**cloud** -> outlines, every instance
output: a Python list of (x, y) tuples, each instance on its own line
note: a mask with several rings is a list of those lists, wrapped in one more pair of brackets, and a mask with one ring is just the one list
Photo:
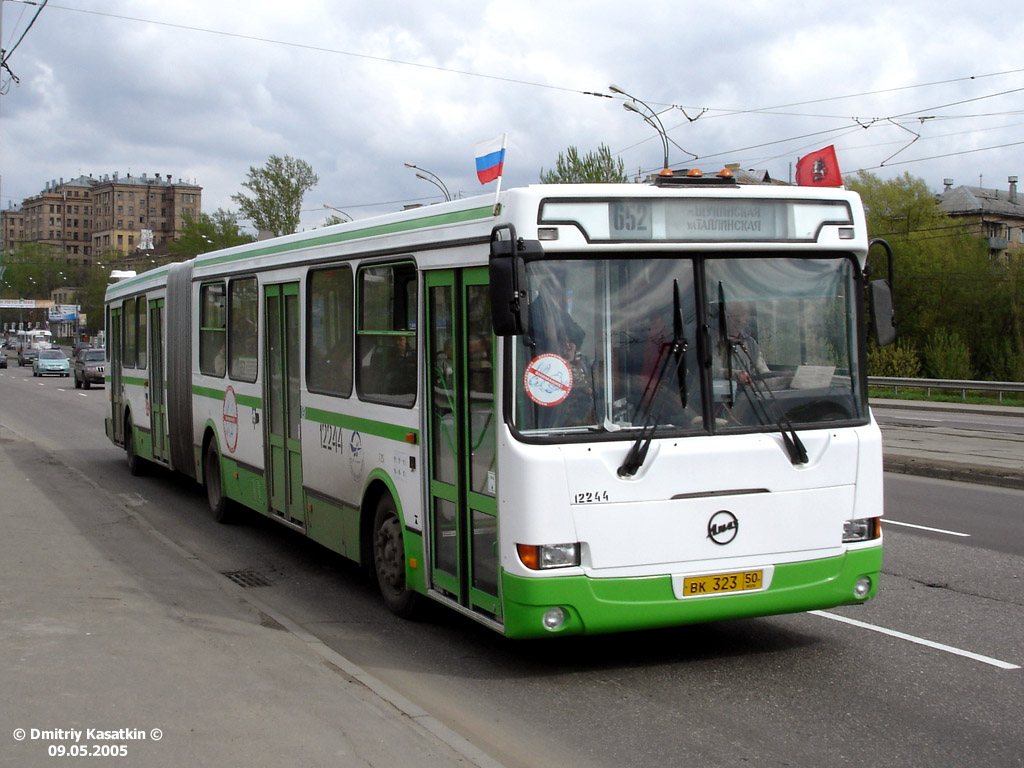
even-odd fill
[[(931, 3), (926, 13), (912, 0), (844, 4), (767, 0), (592, 2), (467, 3), (445, 0), (427, 4), (306, 1), (229, 3), (141, 0), (68, 0), (45, 9), (9, 62), (21, 85), (8, 84), (2, 103), (3, 206), (38, 192), (50, 179), (93, 173), (165, 173), (202, 184), (204, 209), (229, 208), (250, 166), (261, 166), (270, 154), (290, 154), (310, 162), (322, 181), (307, 197), (303, 226), (315, 226), (328, 215), (324, 202), (359, 216), (398, 209), (404, 201), (439, 199), (439, 192), (402, 165), (409, 160), (440, 175), (452, 191), (480, 194), (471, 163), (474, 142), (509, 131), (505, 186), (533, 183), (569, 144), (588, 152), (605, 142), (634, 173), (661, 165), (661, 145), (653, 129), (614, 100), (583, 93), (605, 93), (613, 81), (659, 110), (673, 141), (671, 162), (717, 168), (728, 161), (765, 169), (782, 179), (800, 154), (834, 142), (844, 171), (870, 167), (883, 175), (911, 172), (938, 190), (944, 177), (996, 186), (1019, 171), (1019, 147), (966, 152), (1016, 142), (1020, 92), (949, 106), (954, 102), (1024, 88), (1024, 78), (1006, 41), (1020, 38), (1024, 22), (1011, 6), (987, 8), (983, 21), (971, 7), (947, 0)], [(14, 3), (3, 3), (6, 48), (31, 17)], [(693, 162), (679, 147), (701, 156)]]

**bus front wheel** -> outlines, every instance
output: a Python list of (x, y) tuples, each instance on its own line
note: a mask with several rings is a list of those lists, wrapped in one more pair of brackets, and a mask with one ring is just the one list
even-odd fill
[(373, 564), (381, 594), (388, 609), (395, 614), (404, 618), (415, 618), (419, 613), (422, 606), (422, 597), (407, 587), (405, 575), (405, 554), (401, 523), (395, 503), (389, 494), (385, 493), (378, 503), (374, 520), (372, 545), (373, 553)]
[(215, 520), (220, 523), (228, 524), (234, 522), (234, 517), (231, 503), (223, 493), (220, 459), (215, 440), (210, 440), (204, 455), (203, 475), (208, 504)]
[(130, 416), (125, 420), (124, 437), (127, 463), (130, 474), (134, 476), (139, 476), (144, 474), (145, 466), (145, 460), (138, 456), (135, 449), (135, 441), (133, 423)]

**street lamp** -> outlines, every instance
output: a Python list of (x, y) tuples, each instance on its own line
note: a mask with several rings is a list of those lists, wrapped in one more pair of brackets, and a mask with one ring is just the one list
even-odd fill
[(327, 204), (323, 204), (323, 208), (333, 210), (341, 214), (347, 218), (345, 220), (350, 222), (354, 220), (352, 216), (346, 212), (333, 206)]
[[(673, 174), (669, 166), (669, 142), (666, 131), (658, 115), (648, 104), (626, 92), (619, 86), (612, 84), (608, 89), (613, 93), (625, 96), (632, 101), (623, 102), (623, 108), (641, 116), (658, 134), (663, 146), (663, 169), (659, 172), (658, 176), (672, 176)], [(646, 109), (647, 113), (640, 110), (635, 104), (640, 104)]]
[(435, 174), (412, 163), (404, 162), (404, 166), (417, 170), (416, 177), (427, 181), (433, 184), (441, 190), (444, 195), (446, 202), (450, 202), (452, 199), (448, 189), (442, 180)]

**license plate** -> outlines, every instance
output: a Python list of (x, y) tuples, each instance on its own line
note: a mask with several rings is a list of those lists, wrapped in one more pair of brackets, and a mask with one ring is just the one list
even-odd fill
[(740, 591), (754, 590), (761, 589), (763, 585), (763, 570), (758, 570), (747, 571), (683, 578), (682, 598), (694, 597)]

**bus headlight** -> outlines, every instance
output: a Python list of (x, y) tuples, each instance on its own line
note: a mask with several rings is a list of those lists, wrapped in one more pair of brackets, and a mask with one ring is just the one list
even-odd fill
[(517, 551), (521, 561), (528, 568), (532, 570), (572, 567), (580, 565), (580, 543), (564, 543), (551, 545), (534, 545), (516, 544)]
[(842, 543), (848, 543), (861, 542), (876, 539), (880, 537), (880, 518), (875, 517), (871, 518), (864, 518), (844, 521), (843, 530)]

